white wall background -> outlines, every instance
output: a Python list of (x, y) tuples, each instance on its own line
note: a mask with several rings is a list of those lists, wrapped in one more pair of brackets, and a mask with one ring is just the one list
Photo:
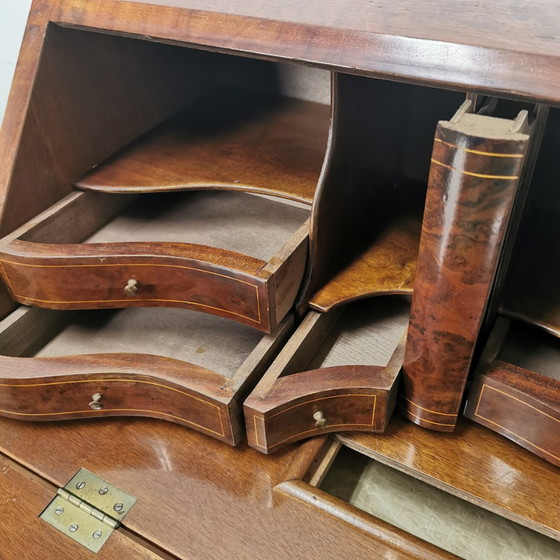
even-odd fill
[(16, 63), (27, 18), (31, 3), (31, 0), (0, 0), (0, 122), (2, 121)]

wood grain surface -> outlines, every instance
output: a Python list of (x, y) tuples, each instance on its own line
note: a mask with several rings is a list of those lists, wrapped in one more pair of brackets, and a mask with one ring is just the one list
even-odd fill
[(249, 444), (260, 451), (271, 453), (280, 446), (311, 436), (342, 430), (377, 432), (384, 430), (394, 407), (397, 375), (390, 375), (382, 366), (344, 366), (307, 371), (279, 378), (267, 395), (258, 399), (249, 397), (244, 405)]
[[(252, 330), (240, 325), (236, 332), (215, 317), (209, 322), (196, 313), (190, 314), (190, 323), (198, 332), (165, 333), (168, 329), (189, 326), (189, 318), (181, 320), (168, 314), (162, 318), (152, 311), (148, 326), (137, 316), (134, 322), (109, 316), (101, 317), (98, 311), (89, 326), (86, 322), (87, 311), (81, 313), (82, 323), (72, 314), (29, 308), (23, 308), (0, 322), (1, 336), (0, 352), (7, 354), (0, 357), (0, 415), (35, 422), (111, 416), (146, 416), (178, 423), (203, 432), (233, 445), (239, 443), (243, 433), (241, 419), (240, 403), (259, 379), (291, 332), (293, 319), (287, 316), (275, 335), (254, 337)], [(122, 310), (123, 315), (129, 314), (139, 310)], [(220, 346), (221, 361), (214, 346)], [(167, 310), (186, 314), (186, 310)], [(232, 346), (237, 353), (231, 358)]]
[(88, 174), (74, 184), (80, 188), (108, 192), (156, 192), (195, 189), (223, 189), (256, 192), (289, 198), (310, 205), (313, 200), (324, 156), (329, 122), (329, 107), (313, 103), (243, 90), (228, 89), (207, 94)]
[[(300, 299), (300, 308), (304, 308), (310, 299), (339, 273), (356, 285), (343, 287), (335, 280), (330, 289), (343, 292), (328, 298), (352, 298), (353, 289), (359, 294), (369, 291), (367, 276), (383, 284), (384, 272), (369, 266), (372, 257), (378, 260), (379, 269), (387, 263), (393, 275), (387, 281), (391, 289), (411, 279), (410, 261), (414, 259), (414, 228), (409, 217), (421, 214), (429, 170), (429, 159), (435, 126), (440, 118), (450, 117), (465, 97), (457, 93), (335, 73), (333, 84), (333, 122), (327, 155), (317, 192), (317, 202), (313, 205), (310, 235), (310, 263)], [(390, 257), (387, 253), (389, 245), (400, 252), (398, 257)], [(362, 255), (367, 255), (368, 266), (362, 266)]]
[[(454, 3), (439, 5), (436, 0), (423, 0), (420, 4), (406, 1), (397, 6), (389, 0), (378, 0), (373, 6), (366, 0), (331, 2), (323, 5), (319, 0), (311, 0), (303, 7), (296, 1), (273, 0), (264, 4), (248, 4), (242, 0), (136, 0), (137, 3), (205, 10), (304, 24), (313, 24), (327, 27), (373, 32), (499, 48), (553, 55), (557, 55), (554, 40), (560, 32), (559, 22), (548, 19), (555, 14), (556, 4), (551, 0), (541, 0), (530, 6), (520, 5), (513, 0), (498, 0), (494, 2), (471, 0), (463, 1), (459, 10)], [(481, 21), (478, 10), (484, 11), (489, 17)], [(530, 27), (527, 22), (540, 22), (541, 28)], [(448, 26), (441, 26), (441, 21), (448, 21)], [(522, 33), (523, 41), (519, 40)]]
[(556, 379), (509, 364), (496, 359), (489, 367), (485, 368), (474, 377), (464, 414), (469, 418), (514, 441), (523, 447), (555, 465), (560, 466), (560, 381)]
[(423, 221), (417, 272), (413, 294), (406, 352), (403, 368), (403, 382), (400, 405), (410, 420), (424, 427), (440, 431), (453, 431), (456, 422), (477, 338), (481, 327), (500, 256), (529, 137), (512, 129), (513, 121), (466, 113), (454, 120), (438, 123), (434, 144), (431, 169)]
[[(46, 33), (46, 19), (53, 19), (53, 13), (47, 14), (49, 3), (40, 1), (38, 13), (43, 17), (40, 23), (30, 28), (30, 32), (37, 35), (37, 42), (25, 40), (15, 79), (14, 94), (7, 107), (7, 118), (3, 125), (2, 142), (9, 157), (3, 160), (9, 170), (0, 184), (2, 200), (0, 234), (6, 234), (71, 192), (72, 182), (86, 171), (175, 112), (204, 87), (204, 77), (194, 83), (187, 68), (203, 64), (198, 60), (192, 61), (189, 51), (106, 35), (85, 34), (51, 25)], [(40, 51), (40, 63), (35, 62)], [(24, 104), (16, 99), (23, 96)]]
[(469, 421), (460, 421), (455, 432), (450, 434), (437, 433), (419, 428), (395, 415), (384, 434), (347, 433), (337, 436), (342, 443), (381, 462), (509, 519), (560, 541), (560, 519), (559, 515), (560, 489), (558, 482), (558, 468), (546, 462), (497, 434)]
[(244, 404), (248, 443), (261, 452), (270, 453), (289, 443), (316, 435), (343, 430), (382, 432), (386, 427), (396, 402), (399, 376), (403, 361), (408, 303), (395, 298), (386, 302), (374, 300), (363, 306), (357, 303), (343, 311), (337, 310), (326, 313), (310, 312), (266, 372)]
[(31, 560), (62, 558), (79, 558), (83, 560), (116, 560), (125, 557), (140, 560), (172, 560), (167, 554), (156, 552), (150, 544), (122, 530), (115, 531), (99, 553), (95, 554), (56, 530), (38, 517), (41, 512), (55, 496), (57, 487), (35, 476), (4, 456), (0, 454), (0, 496), (2, 496), (2, 514), (0, 518), (0, 529), (4, 537), (0, 541), (0, 558), (7, 559), (25, 558)]
[(398, 218), (375, 237), (368, 248), (360, 254), (347, 266), (343, 268), (323, 287), (310, 298), (308, 304), (311, 309), (326, 312), (337, 306), (367, 297), (400, 294), (411, 294), (416, 270), (416, 264), (421, 226), (421, 218), (413, 215), (406, 215)]
[[(171, 193), (149, 196), (148, 206), (142, 204), (142, 197), (103, 227), (126, 199), (126, 195), (102, 195), (98, 193), (71, 194), (0, 241), (0, 273), (14, 300), (21, 303), (55, 309), (95, 309), (152, 306), (184, 307), (227, 317), (266, 332), (274, 332), (292, 306), (304, 274), (307, 255), (308, 211), (246, 193)], [(266, 256), (268, 262), (250, 255)], [(206, 244), (181, 242), (177, 240), (201, 242)], [(241, 254), (234, 249), (250, 253)]]
[[(52, 358), (0, 358), (0, 414), (21, 420), (38, 421), (111, 416), (149, 416), (183, 424), (218, 438), (231, 444), (235, 444), (232, 425), (237, 423), (236, 411), (230, 409), (231, 393), (223, 390), (226, 378), (212, 371), (177, 360), (144, 354), (98, 354)], [(94, 395), (99, 395), (98, 409), (94, 409), (91, 404), (95, 399)]]
[[(469, 8), (452, 4), (443, 7), (434, 0), (425, 0), (420, 4), (408, 1), (397, 8), (387, 0), (373, 6), (367, 1), (330, 3), (328, 7), (317, 1), (303, 4), (293, 1), (256, 4), (250, 8), (240, 0), (205, 2), (164, 0), (156, 2), (148, 0), (140, 3), (100, 0), (62, 1), (54, 20), (63, 24), (86, 29), (104, 29), (155, 40), (193, 44), (225, 51), (237, 51), (268, 58), (296, 59), (308, 63), (406, 81), (414, 81), (454, 88), (465, 88), (511, 96), (531, 97), (559, 102), (559, 63), (555, 41), (558, 26), (554, 22), (555, 0), (542, 0), (536, 5), (522, 9), (512, 0), (502, 0), (497, 4), (468, 2)], [(483, 25), (479, 21), (480, 10), (490, 14)]]
[(215, 440), (174, 424), (147, 419), (119, 419), (82, 423), (74, 421), (47, 424), (18, 422), (4, 418), (0, 420), (0, 449), (57, 486), (63, 486), (82, 466), (137, 497), (138, 501), (125, 519), (125, 528), (143, 537), (180, 559), (202, 558), (222, 560), (225, 550), (233, 557), (242, 559), (275, 557), (281, 559), (322, 557), (327, 560), (335, 560), (349, 555), (357, 560), (427, 560), (452, 557), (418, 539), (345, 505), (340, 500), (318, 497), (320, 492), (312, 489), (307, 494), (293, 493), (283, 485), (276, 488), (296, 449), (291, 446), (269, 457), (243, 446), (235, 450)]

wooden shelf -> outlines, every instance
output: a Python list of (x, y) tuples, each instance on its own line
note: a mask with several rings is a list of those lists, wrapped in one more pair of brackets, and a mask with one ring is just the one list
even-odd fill
[(190, 104), (181, 111), (119, 152), (74, 184), (81, 189), (120, 193), (137, 193), (208, 189), (240, 190), (277, 196), (308, 204), (312, 203), (325, 153), (329, 124), (329, 107), (316, 103), (240, 90), (220, 90)]
[(393, 417), (386, 432), (382, 434), (351, 433), (338, 435), (339, 442), (361, 453), (477, 505), (555, 539), (560, 539), (560, 519), (558, 515), (558, 505), (560, 501), (560, 487), (558, 483), (558, 469), (497, 434), (466, 420), (459, 423), (455, 432), (447, 434), (434, 432), (417, 427), (399, 417)]
[(400, 216), (377, 235), (368, 248), (359, 255), (336, 275), (310, 299), (309, 306), (316, 310), (324, 312), (346, 303), (368, 297), (386, 295), (411, 294), (415, 275), (421, 227), (421, 210)]

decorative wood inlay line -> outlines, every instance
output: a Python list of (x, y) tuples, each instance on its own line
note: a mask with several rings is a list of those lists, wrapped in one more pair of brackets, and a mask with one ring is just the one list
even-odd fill
[(500, 153), (484, 151), (467, 148), (448, 142), (442, 140), (438, 138), (435, 138), (434, 141), (455, 149), (460, 150), (478, 155), (493, 157), (499, 157), (522, 158), (525, 154), (513, 153)]
[(457, 414), (449, 413), (444, 413), (435, 411), (418, 405), (411, 400), (401, 395), (401, 399), (402, 398), (411, 404), (420, 409), (433, 414), (441, 415), (446, 416), (457, 417)]
[[(112, 412), (145, 413), (152, 415), (156, 414), (159, 416), (163, 416), (177, 420), (181, 422), (187, 423), (200, 429), (218, 436), (220, 437), (224, 437), (224, 433), (220, 433), (202, 425), (196, 423), (190, 420), (167, 413), (153, 410), (137, 409), (106, 409)], [(79, 411), (56, 412), (48, 413), (22, 413), (0, 409), (0, 413), (8, 415), (26, 416), (35, 417), (46, 417), (67, 415), (80, 414), (93, 414), (97, 411), (91, 409)], [(221, 414), (219, 414), (220, 420), (221, 423)]]
[(259, 431), (257, 425), (257, 419), (258, 417), (261, 421), (263, 426), (263, 433), (267, 433), (265, 431), (265, 423), (264, 418), (260, 417), (262, 416), (257, 417), (255, 414), (253, 417), (254, 422), (254, 426), (255, 436), (256, 445), (262, 448), (265, 448), (265, 446), (259, 442)]
[(3, 265), (3, 261), (1, 259), (0, 262), (0, 268), (5, 279), (6, 279), (6, 283), (8, 284), (8, 287), (13, 294), (16, 295), (16, 293), (13, 289), (10, 279)]
[[(376, 395), (358, 393), (360, 394), (354, 394), (334, 395), (325, 397), (321, 397), (316, 399), (311, 400), (307, 400), (301, 403), (292, 406), (270, 415), (267, 419), (271, 419), (290, 410), (294, 409), (314, 402), (323, 401), (336, 398), (359, 397), (373, 397), (374, 401), (373, 406), (373, 416), (375, 413), (375, 401), (377, 397)], [(355, 424), (358, 425), (368, 425), (366, 424)], [(373, 417), (372, 419), (372, 425), (373, 423)]]
[(560, 422), (560, 420), (549, 415), (529, 404), (507, 393), (486, 384), (483, 384), (480, 394), (476, 409), (474, 415), (500, 428), (516, 437), (542, 452), (552, 457), (557, 460), (560, 460), (560, 457), (556, 456), (549, 451), (536, 445), (532, 442), (500, 424), (481, 415), (478, 412), (486, 388), (491, 389), (523, 404), (558, 422)]
[(397, 404), (398, 407), (406, 413), (423, 422), (429, 423), (430, 424), (444, 426), (452, 427), (456, 424), (453, 423), (449, 424), (450, 423), (444, 423), (428, 420), (411, 412), (408, 408), (401, 404)]
[[(88, 383), (93, 383), (97, 384), (104, 383), (128, 383), (150, 385), (173, 391), (198, 401), (210, 407), (215, 408), (220, 422), (222, 433), (220, 433), (186, 419), (170, 414), (157, 411), (151, 411), (139, 409), (104, 409), (106, 410), (122, 412), (147, 412), (160, 414), (186, 422), (202, 428), (222, 437), (225, 437), (225, 433), (222, 416), (219, 406), (184, 391), (153, 382), (140, 380), (112, 379), (107, 379), (80, 380), (40, 383), (14, 384), (0, 383), (0, 387), (21, 388), (19, 387), (30, 388), (57, 385), (68, 385)], [(36, 413), (23, 413), (0, 410), (2, 412), (22, 416), (49, 416), (82, 413), (92, 413), (92, 409), (84, 411), (66, 412)]]
[(439, 165), (453, 171), (466, 175), (475, 177), (488, 179), (507, 180), (514, 180), (518, 179), (518, 176), (497, 175), (493, 175), (481, 174), (457, 169), (432, 158), (431, 157), (431, 162), (435, 164)]
[(491, 389), (506, 396), (523, 404), (548, 417), (557, 422), (560, 422), (560, 419), (554, 417), (548, 414), (534, 406), (512, 395), (487, 384), (483, 384), (480, 397), (478, 403), (475, 413), (475, 415), (478, 415), (478, 409), (483, 393), (486, 388)]

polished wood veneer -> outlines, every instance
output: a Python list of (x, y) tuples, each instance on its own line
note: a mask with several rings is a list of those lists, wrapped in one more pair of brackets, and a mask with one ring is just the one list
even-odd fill
[(347, 433), (338, 435), (337, 439), (345, 445), (372, 458), (523, 525), (560, 541), (560, 526), (558, 514), (559, 492), (557, 468), (498, 435), (469, 421), (461, 420), (454, 433), (444, 434), (418, 428), (395, 415), (384, 434)]
[[(269, 457), (243, 445), (235, 450), (213, 439), (170, 423), (147, 419), (120, 419), (83, 423), (74, 421), (54, 424), (24, 423), (2, 418), (0, 422), (0, 451), (28, 466), (54, 485), (63, 486), (81, 466), (86, 468), (133, 495), (139, 500), (124, 520), (124, 527), (135, 534), (140, 535), (177, 558), (186, 559), (199, 556), (220, 560), (226, 550), (240, 558), (269, 557), (291, 559), (296, 554), (304, 558), (322, 557), (334, 560), (349, 554), (358, 560), (456, 560), (453, 556), (349, 506), (302, 481), (306, 472), (313, 469), (313, 461), (321, 447), (314, 441), (298, 455), (296, 446), (289, 447)], [(61, 461), (58, 449), (64, 452), (65, 460)]]
[[(230, 318), (269, 333), (275, 330), (294, 302), (304, 272), (307, 247), (307, 211), (247, 194), (210, 192), (161, 195), (159, 199), (141, 197), (136, 206), (127, 211), (122, 209), (128, 197), (75, 192), (0, 242), (0, 272), (14, 299), (21, 303), (55, 309), (89, 309), (148, 306), (186, 307)], [(117, 211), (122, 212), (110, 224), (98, 230)], [(84, 225), (73, 227), (73, 220), (84, 220)]]
[[(555, 467), (484, 428), (460, 422), (456, 434), (435, 434), (395, 419), (384, 434), (344, 434), (334, 446), (322, 439), (306, 441), (298, 450), (288, 442), (326, 430), (330, 418), (345, 424), (371, 408), (371, 379), (379, 384), (380, 421), (386, 422), (396, 385), (409, 304), (396, 314), (390, 341), (384, 338), (387, 315), (364, 298), (390, 293), (410, 293), (414, 276), (423, 278), (422, 257), (416, 273), (418, 227), (406, 217), (423, 206), (435, 122), (449, 118), (464, 99), (489, 94), (507, 99), (560, 103), (557, 9), (552, 0), (523, 5), (507, 0), (481, 4), (470, 0), (459, 11), (454, 3), (367, 1), (251, 3), (234, 0), (34, 0), (0, 142), (0, 236), (6, 237), (22, 226), (29, 230), (2, 248), (20, 265), (1, 274), (15, 278), (21, 301), (63, 301), (73, 289), (74, 306), (89, 289), (88, 301), (126, 300), (121, 327), (128, 337), (114, 364), (82, 350), (85, 334), (73, 311), (16, 308), (8, 291), (0, 288), (0, 362), (10, 366), (2, 379), (15, 386), (13, 371), (20, 370), (30, 386), (38, 382), (33, 363), (59, 371), (72, 392), (44, 391), (60, 409), (89, 395), (83, 389), (108, 370), (120, 378), (105, 402), (114, 409), (131, 399), (149, 413), (192, 413), (162, 396), (170, 387), (218, 394), (228, 386), (237, 407), (280, 347), (247, 328), (251, 320), (261, 331), (274, 331), (298, 294), (298, 320), (305, 316), (310, 299), (323, 314), (311, 310), (298, 333), (282, 358), (286, 362), (263, 380), (265, 389), (278, 388), (259, 403), (275, 411), (274, 456), (267, 457), (242, 445), (238, 451), (195, 431), (157, 419), (123, 418), (29, 423), (0, 417), (0, 451), (55, 485), (61, 486), (83, 465), (140, 498), (125, 527), (176, 558), (269, 557), (448, 560), (454, 557), (313, 488), (344, 441), (401, 469), (558, 539)], [(267, 229), (281, 245), (265, 255), (211, 244), (196, 249), (185, 239), (165, 240), (158, 248), (145, 239), (128, 239), (123, 249), (116, 224), (137, 192), (147, 201), (146, 191), (188, 190), (201, 187), (267, 193), (312, 205), (311, 223), (286, 235)], [(268, 114), (243, 113), (256, 127), (217, 132), (223, 153), (198, 138), (192, 183), (186, 180), (183, 162), (185, 105), (223, 87), (229, 92), (241, 87), (262, 99), (273, 99)], [(183, 345), (168, 325), (169, 345), (154, 335), (162, 313), (190, 311), (170, 308), (147, 309), (132, 300), (149, 297), (201, 304), (242, 315), (246, 324), (229, 321), (230, 336), (217, 337), (203, 325), (222, 318), (202, 313), (186, 330), (193, 338)], [(317, 150), (328, 127), (325, 107), (287, 99), (299, 85), (282, 86), (283, 62), (295, 63), (295, 77), (306, 68), (333, 74), (332, 121), (318, 188), (311, 193), (322, 157)], [(113, 320), (102, 320), (88, 333), (98, 350), (118, 343)], [(140, 388), (160, 371), (129, 371), (173, 363), (184, 361), (151, 395)], [(354, 310), (343, 303), (357, 299), (367, 315), (347, 330), (343, 322)], [(38, 386), (32, 386), (23, 405), (48, 413)], [(55, 275), (77, 259), (95, 271), (95, 287), (85, 271)], [(239, 280), (257, 283), (262, 296), (249, 302), (248, 293), (233, 288)], [(122, 357), (149, 345), (167, 350), (157, 358)], [(48, 282), (27, 272), (40, 263), (53, 267)], [(197, 274), (170, 275), (170, 265), (180, 260)], [(215, 290), (205, 283), (210, 271), (229, 277)], [(533, 313), (528, 320), (549, 329), (551, 316)], [(199, 300), (177, 294), (191, 280)], [(399, 257), (383, 270), (389, 247), (398, 247)], [(343, 408), (325, 408), (331, 395), (346, 402)], [(137, 281), (139, 257), (150, 279)], [(25, 510), (22, 522), (37, 527), (33, 512)], [(203, 172), (203, 157), (215, 167), (208, 175)], [(270, 340), (289, 334), (282, 324)], [(253, 131), (261, 131), (272, 143), (261, 143)], [(198, 351), (209, 360), (205, 367), (195, 360)], [(296, 144), (296, 151), (281, 146), (283, 138)], [(212, 341), (222, 350), (210, 360)], [(318, 398), (317, 403), (301, 388), (307, 385)], [(359, 396), (352, 399), (344, 387), (356, 388)], [(384, 332), (370, 328), (380, 319)], [(193, 389), (182, 372), (191, 371)], [(122, 275), (111, 268), (122, 261)], [(251, 160), (248, 149), (264, 157)], [(109, 231), (109, 239), (92, 239)], [(76, 183), (86, 192), (73, 193)]]
[(516, 121), (468, 113), (469, 100), (449, 122), (439, 122), (435, 135), (430, 176), (422, 225), (422, 231), (403, 369), (403, 384), (400, 406), (410, 420), (426, 428), (441, 431), (452, 431), (457, 420), (477, 340), (484, 318), (514, 202), (529, 139), (527, 113), (521, 113)]
[(415, 277), (421, 224), (420, 216), (413, 213), (398, 218), (375, 237), (368, 248), (338, 273), (322, 288), (313, 295), (309, 302), (309, 307), (318, 311), (326, 312), (340, 305), (368, 297), (401, 294), (411, 294)]
[(0, 493), (3, 502), (0, 520), (0, 529), (5, 537), (0, 542), (0, 557), (8, 559), (15, 558), (73, 558), (107, 560), (116, 560), (125, 557), (132, 557), (139, 560), (171, 560), (167, 554), (154, 550), (150, 543), (139, 541), (138, 537), (132, 536), (124, 531), (116, 531), (110, 540), (99, 553), (95, 554), (85, 549), (81, 545), (62, 535), (39, 518), (38, 515), (55, 495), (57, 487), (35, 476), (4, 456), (0, 454)]
[(398, 388), (398, 381), (404, 353), (404, 338), (409, 307), (408, 302), (396, 298), (351, 305), (326, 313), (309, 312), (299, 327), (244, 404), (248, 441), (252, 447), (268, 454), (285, 444), (315, 435), (349, 429), (358, 431), (381, 432), (385, 430), (394, 407)]
[[(275, 335), (255, 336), (252, 330), (241, 325), (234, 329), (221, 318), (210, 318), (185, 310), (163, 310), (161, 318), (150, 310), (122, 310), (119, 316), (110, 311), (97, 312), (97, 323), (87, 323), (88, 312), (82, 312), (81, 321), (75, 315), (31, 308), (22, 309), (0, 322), (0, 415), (27, 421), (57, 421), (112, 416), (146, 416), (174, 422), (202, 432), (232, 445), (238, 444), (243, 436), (240, 412), (241, 401), (269, 364), (292, 330), (293, 318), (287, 318)], [(164, 333), (171, 328), (176, 329), (178, 334)], [(197, 333), (189, 336), (189, 329), (199, 329)]]
[(268, 96), (249, 91), (229, 89), (212, 93), (194, 103), (140, 139), (75, 183), (78, 188), (107, 192), (156, 192), (195, 189), (223, 189), (268, 194), (288, 198), (310, 205), (313, 200), (324, 156), (329, 120), (328, 106), (277, 96)]

